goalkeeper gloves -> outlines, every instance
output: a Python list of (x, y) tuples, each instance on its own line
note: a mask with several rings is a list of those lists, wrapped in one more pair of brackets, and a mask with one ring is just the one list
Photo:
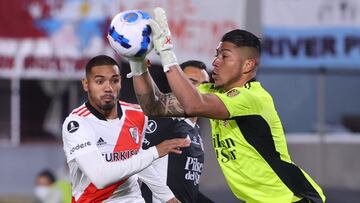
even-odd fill
[(144, 54), (144, 57), (135, 57), (125, 58), (128, 60), (130, 67), (131, 72), (127, 74), (127, 78), (131, 78), (134, 76), (139, 76), (148, 71), (148, 69), (149, 61), (144, 58), (145, 56)]
[(150, 26), (152, 30), (152, 38), (155, 49), (158, 53), (159, 53), (164, 72), (167, 72), (171, 66), (176, 65), (178, 64), (177, 59), (172, 49), (173, 47), (171, 36), (171, 34), (168, 26), (167, 19), (165, 11), (162, 8), (158, 7), (154, 9), (154, 14), (155, 20), (150, 19)]

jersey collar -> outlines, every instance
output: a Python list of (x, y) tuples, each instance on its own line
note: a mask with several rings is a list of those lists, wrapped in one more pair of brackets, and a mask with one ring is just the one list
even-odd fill
[[(85, 104), (89, 111), (96, 117), (101, 120), (102, 120), (106, 121), (107, 119), (99, 112), (91, 105), (89, 101), (88, 100)], [(117, 103), (117, 110), (118, 118), (121, 119), (122, 115), (122, 111), (121, 106), (118, 100)]]
[(247, 83), (254, 82), (258, 80), (254, 77), (255, 78), (250, 79)]
[(251, 79), (244, 85), (245, 88), (250, 89), (251, 85), (251, 82), (256, 82), (257, 81), (255, 77)]

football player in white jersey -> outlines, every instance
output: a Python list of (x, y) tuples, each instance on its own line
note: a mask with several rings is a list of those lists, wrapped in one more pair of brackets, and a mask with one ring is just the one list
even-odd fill
[(105, 55), (100, 55), (91, 59), (86, 66), (86, 77), (82, 80), (83, 88), (88, 94), (88, 101), (79, 107), (73, 110), (63, 123), (63, 135), (64, 149), (69, 167), (72, 186), (72, 203), (93, 202), (104, 202), (108, 203), (121, 202), (144, 203), (138, 183), (138, 178), (149, 186), (155, 196), (164, 202), (173, 203), (179, 202), (167, 186), (160, 181), (158, 175), (151, 165), (153, 161), (171, 152), (181, 154), (180, 148), (189, 146), (189, 139), (173, 139), (164, 141), (157, 145), (146, 150), (140, 150), (147, 122), (147, 118), (137, 105), (122, 102), (117, 99), (121, 88), (121, 78), (119, 72), (119, 66), (115, 60)]

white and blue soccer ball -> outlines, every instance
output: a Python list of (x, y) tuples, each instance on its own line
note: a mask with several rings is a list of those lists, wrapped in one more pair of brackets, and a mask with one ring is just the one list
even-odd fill
[(120, 13), (115, 16), (111, 21), (110, 28), (108, 34), (108, 39), (112, 48), (119, 54), (126, 57), (140, 57), (147, 53), (151, 51), (153, 47), (151, 35), (151, 29), (149, 25), (150, 15), (144, 11), (138, 10), (129, 10)]

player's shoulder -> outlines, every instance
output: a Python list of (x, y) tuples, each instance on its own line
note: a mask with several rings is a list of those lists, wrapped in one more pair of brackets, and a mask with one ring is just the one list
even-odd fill
[(76, 108), (72, 110), (68, 117), (86, 117), (90, 115), (91, 113), (90, 109), (87, 107), (85, 103)]
[(124, 101), (119, 100), (119, 103), (122, 108), (133, 110), (140, 111), (142, 112), (142, 110), (140, 106), (141, 105), (126, 102)]
[(220, 91), (216, 88), (214, 83), (210, 83), (210, 82), (208, 83), (203, 83), (198, 86), (197, 89), (199, 92), (204, 94), (207, 93), (212, 93)]
[(167, 129), (174, 128), (175, 125), (179, 123), (181, 118), (171, 117), (149, 117), (148, 120), (148, 125), (150, 126), (155, 125), (153, 126), (158, 126), (159, 129)]
[(231, 96), (235, 94), (238, 95), (245, 95), (246, 97), (241, 98), (244, 99), (249, 99), (252, 103), (263, 102), (263, 99), (269, 96), (271, 97), (269, 93), (264, 89), (259, 81), (253, 81), (253, 82), (245, 84), (244, 86), (235, 89), (236, 92), (226, 92)]
[(91, 115), (91, 113), (87, 106), (84, 104), (83, 104), (78, 107), (72, 110), (70, 114), (66, 117), (63, 123), (63, 125), (67, 125), (72, 122), (81, 123), (85, 121), (83, 120)]
[(70, 114), (66, 117), (63, 123), (62, 128), (63, 135), (72, 135), (85, 132), (83, 131), (85, 130), (78, 130), (81, 129), (86, 129), (98, 121), (98, 119), (93, 119), (95, 118), (90, 107), (85, 103), (73, 109)]
[(262, 92), (266, 92), (264, 88), (262, 87), (260, 82), (256, 81), (251, 81), (253, 82), (246, 83), (245, 85), (231, 88), (231, 89), (225, 92), (221, 92), (228, 97), (233, 98), (235, 98), (239, 97), (243, 100), (249, 99), (251, 100), (260, 96), (264, 93)]

